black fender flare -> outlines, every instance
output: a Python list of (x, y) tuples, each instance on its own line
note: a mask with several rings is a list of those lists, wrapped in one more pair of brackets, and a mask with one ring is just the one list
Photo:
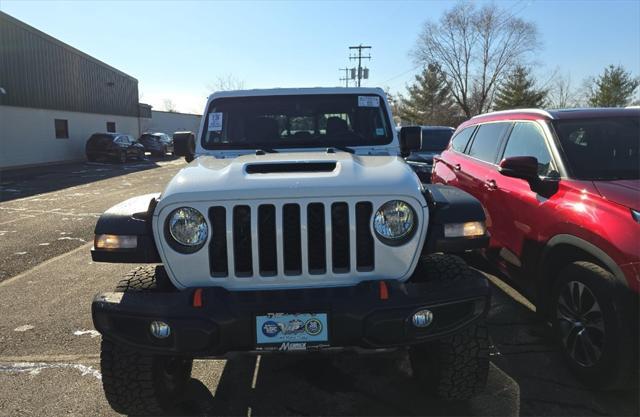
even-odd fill
[(599, 261), (609, 270), (618, 282), (626, 287), (629, 287), (626, 278), (622, 270), (618, 265), (608, 254), (598, 247), (587, 241), (574, 235), (566, 234), (558, 234), (553, 237), (547, 242), (542, 251), (539, 275), (545, 274), (550, 257), (555, 247), (562, 244), (573, 246), (585, 252)]
[(127, 263), (161, 263), (160, 257), (154, 239), (151, 225), (154, 211), (160, 194), (156, 193), (134, 197), (124, 201), (112, 207), (100, 216), (95, 227), (95, 235), (136, 236), (137, 247), (129, 249), (103, 249), (92, 247), (91, 252), (93, 261), (98, 262)]
[(429, 226), (426, 240), (423, 249), (423, 253), (443, 252), (448, 253), (458, 253), (487, 247), (489, 242), (489, 233), (485, 231), (484, 235), (471, 237), (445, 237), (444, 232), (445, 224), (473, 222), (480, 222), (485, 223), (486, 217), (485, 212), (480, 201), (465, 191), (451, 186), (439, 184), (425, 184), (423, 193), (429, 208)]

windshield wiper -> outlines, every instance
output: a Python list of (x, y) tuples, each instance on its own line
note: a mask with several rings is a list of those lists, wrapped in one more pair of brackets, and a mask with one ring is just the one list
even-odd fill
[(264, 155), (267, 153), (278, 153), (278, 151), (274, 149), (270, 148), (261, 148), (256, 150), (256, 155)]
[(335, 153), (335, 149), (343, 151), (348, 153), (355, 154), (355, 150), (349, 147), (345, 146), (341, 146), (337, 145), (339, 146), (332, 146), (328, 148), (326, 152), (329, 153)]

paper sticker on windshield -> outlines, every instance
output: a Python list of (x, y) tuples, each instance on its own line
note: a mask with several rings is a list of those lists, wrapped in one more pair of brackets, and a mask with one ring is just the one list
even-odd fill
[(221, 112), (213, 112), (209, 114), (208, 127), (208, 131), (222, 131), (223, 123), (223, 113)]
[(380, 105), (380, 98), (377, 96), (358, 96), (358, 106), (361, 107), (379, 107)]

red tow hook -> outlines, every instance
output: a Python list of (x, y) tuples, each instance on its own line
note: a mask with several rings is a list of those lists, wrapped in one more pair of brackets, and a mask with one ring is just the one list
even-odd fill
[(380, 300), (388, 300), (389, 298), (389, 294), (387, 285), (385, 281), (379, 281), (379, 294)]
[(203, 302), (202, 295), (203, 291), (202, 288), (199, 288), (194, 291), (193, 298), (193, 307), (196, 308), (200, 308), (203, 306)]

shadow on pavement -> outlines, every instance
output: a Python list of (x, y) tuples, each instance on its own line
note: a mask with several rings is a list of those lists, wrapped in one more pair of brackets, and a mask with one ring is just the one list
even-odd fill
[(444, 402), (433, 397), (419, 386), (412, 377), (405, 351), (387, 354), (358, 355), (346, 353), (287, 356), (275, 354), (253, 357), (243, 354), (228, 359), (214, 395), (200, 380), (192, 379), (185, 400), (173, 413), (182, 415), (247, 416), (297, 415), (366, 416), (428, 415), (517, 415), (518, 387), (496, 369), (492, 368), (487, 394), (467, 402)]
[(0, 202), (4, 202), (35, 195), (64, 189), (132, 173), (156, 168), (160, 166), (157, 162), (177, 160), (178, 157), (168, 156), (164, 158), (155, 158), (149, 157), (142, 161), (129, 161), (125, 164), (121, 164), (106, 162), (82, 162), (0, 171)]

